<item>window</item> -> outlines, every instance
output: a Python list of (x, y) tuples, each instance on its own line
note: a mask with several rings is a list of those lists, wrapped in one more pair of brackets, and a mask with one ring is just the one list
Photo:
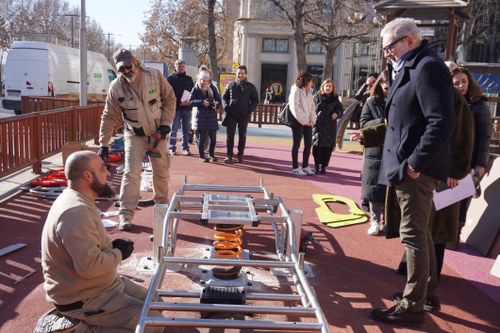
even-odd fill
[(264, 38), (263, 41), (263, 52), (288, 53), (289, 49), (289, 43), (288, 39), (280, 39), (268, 38)]
[(117, 76), (113, 70), (108, 70), (108, 78), (109, 82), (112, 82)]
[(314, 40), (315, 41), (310, 41), (308, 44), (308, 53), (311, 54), (324, 54), (326, 53), (326, 49), (325, 47), (320, 41)]
[(360, 42), (355, 44), (354, 55), (357, 56), (364, 56), (369, 55), (370, 44), (365, 42)]

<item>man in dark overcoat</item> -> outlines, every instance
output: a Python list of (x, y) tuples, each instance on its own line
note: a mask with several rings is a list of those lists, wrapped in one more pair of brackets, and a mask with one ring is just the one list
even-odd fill
[(413, 19), (399, 18), (388, 23), (381, 32), (384, 56), (391, 62), (388, 66), (391, 83), (386, 107), (387, 127), (379, 179), (379, 183), (394, 187), (401, 213), (400, 238), (405, 247), (408, 266), (407, 280), (402, 297), (394, 306), (387, 309), (373, 309), (372, 316), (375, 320), (399, 325), (420, 326), (424, 323), (423, 307), (427, 297), (438, 297), (434, 295), (427, 295), (427, 286), (430, 274), (436, 267), (434, 249), (429, 230), (429, 217), (432, 207), (433, 192), (439, 180), (446, 181), (450, 168), (450, 140), (454, 125), (453, 88), (449, 71), (437, 54), (429, 48), (428, 41), (422, 40), (419, 29)]

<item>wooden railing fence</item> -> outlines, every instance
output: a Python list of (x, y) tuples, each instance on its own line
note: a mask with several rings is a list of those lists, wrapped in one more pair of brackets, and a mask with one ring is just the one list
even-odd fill
[(0, 119), (0, 178), (27, 167), (32, 166), (33, 173), (41, 173), (42, 161), (47, 158), (60, 152), (63, 145), (71, 141), (86, 141), (97, 138), (103, 106), (98, 104), (84, 107), (67, 107), (50, 111), (36, 112), (8, 118)]
[[(93, 139), (97, 142), (101, 116), (104, 104), (100, 103), (85, 107), (78, 107), (78, 99), (39, 97), (22, 97), (24, 114), (14, 117), (0, 119), (0, 178), (32, 165), (33, 173), (40, 173), (42, 160), (60, 152), (63, 145), (71, 141), (87, 141)], [(280, 125), (277, 116), (284, 104), (259, 104), (256, 111), (251, 114), (250, 122), (256, 124), (260, 127), (265, 124)], [(490, 146), (491, 155), (499, 156), (500, 148), (500, 117), (493, 117), (493, 134)], [(219, 122), (223, 119), (224, 111), (220, 110), (218, 114)], [(62, 107), (59, 109), (52, 109), (55, 107)]]

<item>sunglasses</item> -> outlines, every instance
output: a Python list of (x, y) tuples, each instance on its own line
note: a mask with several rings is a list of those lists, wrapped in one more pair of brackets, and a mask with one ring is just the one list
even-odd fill
[(125, 70), (130, 71), (132, 68), (132, 66), (121, 66), (118, 70), (118, 71), (123, 73)]
[(382, 47), (383, 53), (392, 52), (393, 47), (398, 43), (409, 36), (405, 35), (395, 40), (395, 41), (384, 47)]

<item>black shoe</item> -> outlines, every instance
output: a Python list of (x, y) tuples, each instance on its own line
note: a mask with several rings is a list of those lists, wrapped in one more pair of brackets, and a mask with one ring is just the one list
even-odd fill
[(218, 157), (212, 156), (209, 157), (210, 162), (217, 162), (218, 159), (216, 158)]
[(140, 207), (146, 207), (153, 206), (155, 205), (155, 201), (152, 199), (148, 199), (150, 200), (139, 200), (138, 205)]
[(206, 163), (210, 160), (207, 158), (203, 157), (199, 159), (200, 161), (201, 162)]
[[(427, 298), (423, 306), (423, 310), (427, 312), (439, 312), (441, 308), (440, 305), (439, 298), (436, 296), (437, 297)], [(403, 293), (401, 292), (397, 292), (392, 295), (391, 298), (395, 301), (399, 303), (403, 298)]]
[(233, 160), (232, 156), (228, 156), (228, 157), (224, 159), (224, 162), (230, 164), (234, 163), (233, 162)]
[(424, 324), (424, 311), (412, 312), (408, 310), (403, 307), (402, 303), (397, 303), (393, 307), (384, 310), (382, 309), (376, 309), (372, 310), (371, 315), (374, 320), (384, 323), (392, 324), (396, 325), (416, 327), (422, 327)]
[(237, 157), (237, 162), (240, 163), (244, 163), (244, 159), (243, 155), (238, 154)]
[(406, 276), (407, 274), (407, 265), (406, 261), (401, 261), (397, 269), (395, 269), (395, 273), (399, 275), (403, 275)]
[(322, 166), (320, 173), (321, 174), (326, 174), (326, 169), (323, 167)]

